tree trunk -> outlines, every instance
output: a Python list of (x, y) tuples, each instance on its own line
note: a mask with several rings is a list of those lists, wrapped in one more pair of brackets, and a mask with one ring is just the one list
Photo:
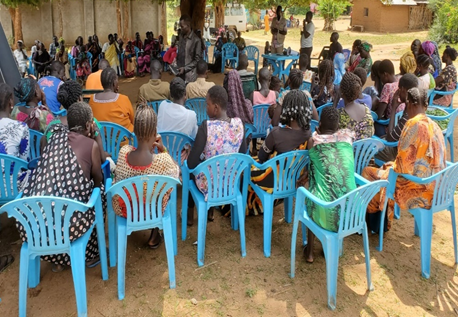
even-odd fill
[(121, 10), (120, 5), (121, 7), (120, 1), (122, 0), (116, 0), (116, 5), (117, 23), (117, 31), (118, 37), (121, 36), (122, 36), (122, 23)]
[(57, 4), (58, 18), (59, 27), (57, 37), (59, 38), (63, 37), (63, 22), (62, 5), (62, 0), (57, 0)]
[(205, 19), (205, 10), (206, 0), (181, 0), (180, 5), (181, 15), (189, 15), (191, 18), (191, 27), (194, 31), (199, 29), (202, 30), (204, 25)]
[(127, 41), (129, 37), (129, 9), (128, 11), (129, 2), (127, 1), (123, 1), (123, 17), (122, 15), (123, 21), (123, 27), (122, 38), (124, 42), (128, 42)]
[(14, 8), (10, 7), (9, 10), (10, 15), (13, 22), (13, 27), (14, 43), (15, 43), (19, 40), (23, 40), (22, 25), (22, 17), (21, 12), (19, 7)]
[(163, 43), (164, 45), (168, 45), (167, 26), (167, 10), (166, 1), (162, 1), (161, 6), (161, 29), (160, 33), (163, 37)]
[(225, 24), (225, 18), (224, 20), (225, 12), (225, 1), (220, 0), (214, 3), (215, 17), (215, 28), (220, 28), (220, 26)]

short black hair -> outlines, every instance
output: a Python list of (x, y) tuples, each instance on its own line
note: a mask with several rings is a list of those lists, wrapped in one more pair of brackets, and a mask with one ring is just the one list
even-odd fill
[(362, 43), (363, 42), (359, 39), (356, 39), (353, 43), (354, 44), (351, 46), (356, 47), (358, 48)]
[(419, 84), (417, 76), (414, 76), (416, 75), (409, 73), (405, 73), (400, 79), (398, 84), (399, 88), (403, 87), (404, 88), (407, 90), (412, 89), (410, 88), (418, 87), (418, 83)]
[(228, 95), (225, 89), (221, 86), (219, 86), (215, 85), (208, 90), (207, 95), (210, 100), (215, 104), (219, 105), (223, 110), (226, 110), (227, 108), (228, 99)]
[(63, 63), (59, 61), (54, 61), (50, 63), (50, 68), (49, 68), (51, 73), (58, 73), (65, 70), (65, 67)]
[(170, 95), (172, 100), (178, 100), (182, 98), (186, 95), (186, 87), (185, 83), (183, 79), (179, 77), (176, 77), (171, 81), (170, 86)]
[(385, 59), (386, 60), (382, 60), (379, 67), (378, 72), (379, 75), (386, 73), (393, 75), (395, 74), (395, 70), (394, 65), (391, 60)]
[(190, 25), (191, 23), (191, 19), (189, 15), (182, 15), (180, 18), (180, 22), (183, 21), (188, 24)]
[(112, 36), (113, 38), (113, 34), (109, 34), (108, 37), (109, 40)]
[(276, 76), (272, 76), (269, 88), (271, 90), (278, 91), (282, 87), (282, 83), (280, 79)]
[(258, 78), (260, 82), (266, 80), (271, 80), (272, 74), (271, 76), (270, 70), (266, 67), (264, 67), (259, 70)]
[(110, 67), (110, 62), (109, 64), (108, 60), (104, 59), (100, 59), (100, 60), (98, 65), (100, 70), (101, 68), (102, 70), (106, 68)]
[(163, 67), (160, 61), (156, 59), (152, 59), (150, 63), (150, 67), (151, 73), (156, 72), (156, 73), (160, 73), (161, 72)]
[(248, 58), (246, 54), (240, 54), (239, 57), (238, 65), (237, 69), (240, 70), (246, 70), (248, 66)]
[(67, 111), (71, 105), (79, 101), (79, 100), (83, 93), (80, 84), (75, 81), (71, 80), (64, 82), (59, 88), (57, 95), (57, 99), (62, 106), (63, 106)]
[(416, 60), (418, 66), (420, 66), (425, 67), (425, 68), (430, 66), (431, 62), (431, 60), (429, 56), (425, 54), (422, 54), (418, 56)]
[(331, 37), (336, 36), (337, 41), (339, 38), (339, 33), (337, 32), (332, 32)]
[(311, 16), (313, 19), (313, 12), (309, 11), (306, 13), (306, 17)]
[(325, 106), (322, 110), (320, 120), (320, 126), (323, 130), (325, 129), (333, 131), (337, 131), (339, 128), (339, 117), (340, 119), (339, 113), (335, 107), (331, 106)]
[(93, 119), (93, 115), (91, 107), (87, 103), (83, 102), (77, 102), (70, 106), (67, 112), (67, 119), (69, 130), (77, 132), (86, 129), (86, 124)]
[(458, 53), (456, 49), (451, 47), (447, 45), (445, 51), (444, 49), (444, 53), (448, 55), (451, 59), (453, 61), (455, 61), (458, 56)]
[(104, 89), (108, 89), (113, 87), (114, 83), (117, 78), (117, 74), (115, 70), (113, 68), (109, 67), (103, 70), (101, 74), (101, 83)]
[(9, 105), (10, 100), (12, 99), (14, 95), (14, 91), (12, 87), (5, 83), (0, 83), (0, 109), (3, 111), (5, 111)]
[(363, 87), (365, 85), (367, 78), (367, 73), (365, 69), (361, 67), (356, 67), (353, 73), (359, 77), (361, 81), (361, 86)]
[(197, 63), (196, 67), (196, 71), (198, 75), (205, 75), (207, 72), (208, 68), (208, 64), (203, 60), (199, 60)]
[(290, 74), (289, 72), (288, 80), (290, 87), (290, 89), (299, 89), (303, 82), (303, 73), (301, 70), (297, 69), (291, 69)]

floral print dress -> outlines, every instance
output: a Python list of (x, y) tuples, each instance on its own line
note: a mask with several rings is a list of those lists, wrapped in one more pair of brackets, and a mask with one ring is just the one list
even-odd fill
[(371, 110), (367, 107), (364, 107), (365, 111), (365, 115), (361, 121), (357, 121), (352, 119), (345, 110), (345, 108), (336, 109), (338, 110), (340, 116), (339, 125), (339, 129), (348, 129), (355, 132), (355, 141), (367, 138), (371, 138), (374, 134), (374, 122), (371, 114)]
[(26, 161), (28, 160), (29, 154), (29, 129), (27, 125), (23, 122), (18, 121), (7, 118), (0, 118), (0, 154), (5, 154), (17, 157)]

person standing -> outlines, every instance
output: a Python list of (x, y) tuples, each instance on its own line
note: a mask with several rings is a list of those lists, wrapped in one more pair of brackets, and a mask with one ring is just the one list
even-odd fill
[(104, 58), (108, 61), (110, 65), (114, 70), (118, 72), (119, 65), (120, 65), (118, 56), (120, 52), (114, 36), (110, 33), (108, 36), (108, 42), (103, 45), (102, 52)]
[(312, 22), (313, 14), (311, 11), (308, 11), (306, 15), (306, 19), (304, 21), (303, 31), (301, 33), (301, 45), (300, 54), (304, 54), (308, 56), (308, 62), (306, 66), (308, 70), (310, 68), (310, 64), (311, 56), (313, 49), (313, 40), (315, 29), (314, 23)]
[(264, 35), (268, 35), (267, 34), (270, 29), (269, 16), (268, 10), (267, 9), (264, 17), (264, 22), (265, 26), (264, 31)]
[(26, 50), (24, 49), (23, 42), (22, 40), (18, 40), (17, 44), (17, 48), (14, 52), (14, 56), (16, 60), (21, 77), (25, 77), (24, 76), (27, 72), (27, 65), (28, 59)]
[(180, 40), (178, 46), (177, 62), (178, 70), (178, 75), (188, 83), (195, 81), (197, 77), (196, 68), (198, 61), (202, 59), (202, 44), (201, 40), (191, 29), (191, 19), (188, 15), (183, 15), (180, 19), (180, 29), (181, 27)]
[(276, 12), (276, 17), (272, 21), (271, 27), (272, 39), (272, 54), (283, 54), (284, 44), (285, 37), (287, 33), (287, 20), (283, 16), (282, 6), (278, 6)]
[(55, 36), (53, 36), (53, 42), (50, 44), (49, 49), (49, 53), (52, 59), (54, 60), (56, 55), (56, 50), (59, 45), (58, 38)]

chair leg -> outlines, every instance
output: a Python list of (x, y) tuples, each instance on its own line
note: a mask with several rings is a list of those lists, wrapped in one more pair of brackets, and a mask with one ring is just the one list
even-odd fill
[(339, 240), (324, 240), (322, 242), (325, 254), (326, 264), (327, 284), (328, 302), (328, 306), (331, 310), (335, 310), (336, 306), (337, 281), (338, 274), (339, 252)]
[(458, 259), (457, 244), (456, 225), (455, 206), (454, 201), (452, 198), (452, 203), (450, 211), (451, 211), (451, 217), (453, 236), (454, 247), (455, 263), (458, 264)]
[(99, 205), (98, 207), (100, 211), (100, 212), (96, 217), (97, 224), (96, 225), (98, 245), (99, 251), (99, 255), (101, 263), (102, 279), (104, 280), (108, 280), (108, 271), (107, 254), (105, 236), (105, 229), (103, 217), (103, 209), (101, 201), (99, 201)]
[(401, 215), (401, 211), (399, 206), (396, 202), (394, 205), (394, 218), (396, 219), (400, 219)]
[(240, 236), (241, 250), (241, 255), (242, 257), (246, 257), (246, 246), (245, 225), (245, 211), (243, 201), (241, 196), (237, 200), (237, 207), (238, 219)]
[(167, 258), (169, 274), (169, 285), (172, 290), (176, 287), (175, 272), (174, 251), (172, 226), (171, 221), (170, 219), (163, 221), (163, 228)]
[(239, 230), (238, 207), (231, 204), (230, 208), (231, 210), (231, 228), (236, 231)]
[(365, 224), (364, 226), (362, 236), (363, 234), (363, 240), (365, 257), (366, 271), (367, 280), (368, 288), (369, 291), (373, 291), (374, 289), (371, 279), (371, 278), (370, 256), (369, 243), (367, 225)]
[(454, 159), (454, 139), (453, 134), (452, 134), (449, 139), (450, 145), (450, 149), (449, 153), (450, 151), (451, 162), (455, 162)]
[(182, 196), (181, 220), (182, 222), (182, 241), (185, 241), (187, 237), (187, 215), (188, 201), (189, 195), (188, 184), (185, 184), (185, 182), (190, 182), (187, 180), (183, 179)]
[(292, 212), (293, 200), (293, 196), (291, 196), (284, 199), (284, 204), (285, 220), (287, 223), (291, 223), (292, 221)]
[(126, 256), (127, 238), (126, 225), (118, 225), (118, 261), (117, 265), (118, 277), (118, 299), (120, 300), (124, 299), (125, 295), (125, 276)]
[(198, 209), (198, 211), (206, 209), (203, 213), (198, 213), (198, 231), (197, 252), (197, 260), (198, 266), (204, 266), (205, 247), (206, 233), (208, 210), (206, 205), (203, 206), (197, 205)]
[(384, 220), (386, 216), (386, 211), (388, 207), (388, 203), (386, 203), (383, 211), (381, 211), (379, 233), (379, 244), (376, 248), (379, 252), (383, 251), (383, 244), (384, 226)]
[(427, 279), (429, 279), (430, 275), (431, 248), (432, 232), (432, 212), (423, 210), (414, 214), (415, 223), (420, 231), (421, 260), (421, 266), (422, 276)]
[(24, 243), (21, 249), (20, 262), (19, 288), (19, 317), (26, 317), (27, 305), (27, 286), (30, 260), (29, 259), (27, 247), (26, 248)]
[(307, 229), (304, 223), (302, 223), (302, 246), (308, 245), (307, 244)]
[(263, 235), (264, 235), (263, 239), (264, 253), (265, 257), (270, 257), (271, 253), (272, 228), (273, 216), (273, 200), (270, 195), (263, 195), (261, 199), (262, 204), (264, 213), (263, 214), (264, 219), (263, 220)]
[(40, 256), (36, 256), (35, 258), (29, 260), (28, 285), (29, 288), (34, 288), (39, 285), (40, 279)]
[(112, 267), (116, 266), (117, 248), (117, 234), (116, 216), (114, 215), (114, 211), (110, 208), (107, 213), (108, 228), (109, 250), (109, 257), (110, 267)]
[(295, 277), (295, 262), (296, 244), (297, 234), (298, 232), (299, 220), (297, 216), (295, 216), (293, 227), (291, 242), (291, 260), (290, 277), (293, 278)]
[(85, 248), (86, 244), (82, 243), (74, 243), (70, 250), (71, 266), (73, 278), (77, 308), (78, 312), (78, 316), (87, 316), (87, 300), (86, 287), (85, 264)]

